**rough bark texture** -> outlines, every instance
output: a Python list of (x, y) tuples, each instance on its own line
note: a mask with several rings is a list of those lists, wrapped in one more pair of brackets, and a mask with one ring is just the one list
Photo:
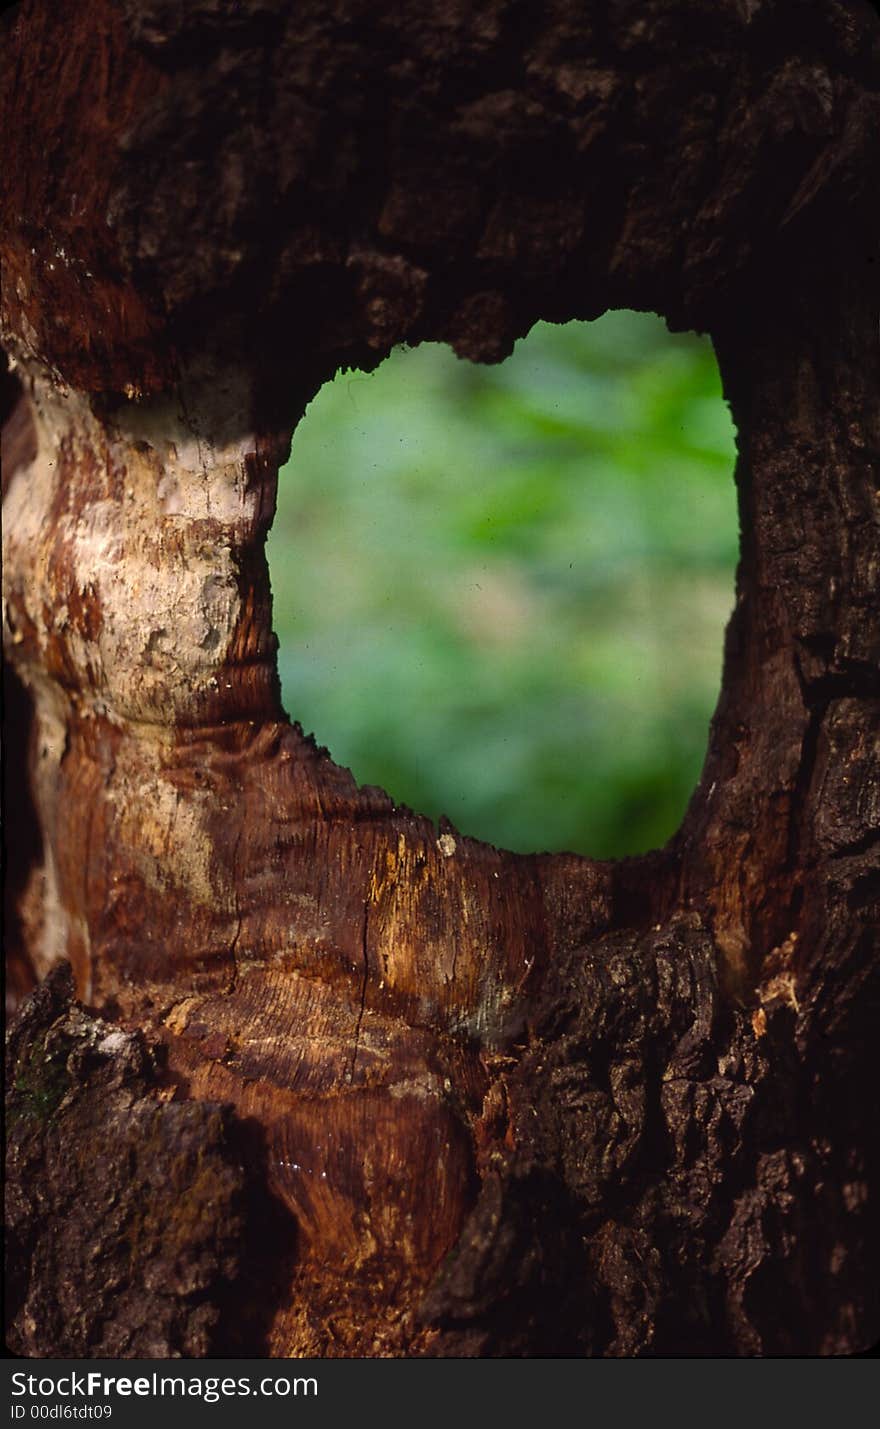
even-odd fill
[(21, 1351), (39, 1356), (49, 1340), (55, 1355), (204, 1356), (212, 1340), (219, 1288), (235, 1276), (243, 1228), (241, 1169), (228, 1161), (223, 1111), (202, 1103), (168, 1103), (151, 1093), (155, 1073), (140, 1037), (93, 1019), (70, 1004), (70, 965), (62, 965), (38, 988), (15, 1025), (7, 1049), (8, 1186), (6, 1217), (10, 1304)]
[[(28, 1006), (12, 1040), (13, 1341), (26, 1353), (510, 1354), (833, 1353), (861, 1348), (878, 1334), (877, 931), (880, 900), (880, 683), (877, 282), (880, 18), (867, 0), (574, 0), (423, 3), (121, 0), (25, 1), (6, 23), (3, 333), (16, 368), (4, 387), (4, 642), (22, 687), (10, 724), (12, 774), (29, 759), (11, 821), (16, 987), (70, 959), (83, 1008), (67, 1006), (57, 979)], [(662, 852), (612, 865), (568, 855), (514, 856), (442, 829), (352, 779), (285, 719), (279, 700), (264, 549), (278, 467), (304, 405), (341, 364), (376, 365), (395, 343), (442, 339), (471, 360), (499, 361), (537, 319), (593, 318), (612, 305), (646, 308), (713, 334), (738, 433), (742, 559), (706, 767), (679, 835)], [(129, 1197), (150, 1215), (148, 1246), (100, 1297), (79, 1268), (93, 1252), (117, 1266)], [(142, 1157), (123, 1155), (149, 1123), (166, 1176), (179, 1166), (192, 1240)], [(114, 1210), (88, 1168), (96, 1141), (121, 1202)], [(59, 1184), (60, 1156), (81, 1167), (74, 1184)], [(275, 1218), (248, 1232), (260, 1195)]]

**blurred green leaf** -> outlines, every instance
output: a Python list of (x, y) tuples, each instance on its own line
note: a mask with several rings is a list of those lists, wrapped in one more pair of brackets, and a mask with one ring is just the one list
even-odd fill
[(281, 475), (278, 512), (269, 547), (283, 690), (288, 710), (364, 782), (383, 784), (396, 799), (436, 818), (443, 812), (465, 832), (517, 850), (574, 848), (597, 856), (616, 856), (663, 843), (676, 828), (698, 775), (720, 677), (723, 628), (732, 603), (737, 536), (733, 478), (734, 436), (710, 345), (692, 335), (673, 335), (653, 316), (619, 311), (591, 324), (539, 325), (498, 368), (472, 367), (437, 345), (396, 352), (372, 375), (345, 373), (321, 390), (295, 433), (290, 462)]

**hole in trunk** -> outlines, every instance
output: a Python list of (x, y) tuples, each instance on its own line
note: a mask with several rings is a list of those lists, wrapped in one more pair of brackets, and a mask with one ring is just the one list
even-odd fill
[(664, 843), (677, 827), (698, 776), (720, 681), (723, 630), (731, 607), (737, 548), (733, 429), (710, 344), (692, 335), (672, 336), (654, 316), (617, 311), (594, 323), (539, 324), (500, 367), (474, 367), (437, 344), (396, 351), (372, 374), (343, 373), (319, 392), (294, 435), (290, 464), (281, 474), (278, 512), (268, 547), (285, 706), (361, 782), (382, 785), (395, 799), (436, 818), (445, 813), (462, 832), (519, 851), (571, 849), (598, 857), (632, 854)]

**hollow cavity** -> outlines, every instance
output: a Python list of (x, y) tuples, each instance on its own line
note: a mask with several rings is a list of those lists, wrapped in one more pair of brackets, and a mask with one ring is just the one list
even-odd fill
[(285, 706), (361, 783), (380, 784), (396, 799), (434, 817), (444, 814), (464, 832), (518, 851), (571, 849), (599, 857), (629, 854), (662, 844), (675, 831), (698, 776), (720, 681), (723, 631), (732, 602), (737, 545), (733, 428), (710, 344), (692, 335), (673, 335), (652, 315), (617, 311), (594, 323), (539, 324), (500, 367), (474, 367), (438, 345), (395, 351), (373, 374), (343, 373), (319, 392), (295, 433), (288, 469), (282, 471), (269, 553)]

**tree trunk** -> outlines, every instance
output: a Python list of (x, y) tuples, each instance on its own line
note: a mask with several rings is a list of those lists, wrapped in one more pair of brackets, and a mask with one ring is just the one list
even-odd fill
[[(11, 1338), (22, 1354), (827, 1354), (860, 1349), (878, 1333), (877, 930), (880, 895), (880, 673), (877, 281), (880, 17), (867, 0), (570, 0), (423, 5), (142, 0), (25, 0), (6, 22), (3, 343), (12, 360), (4, 435), (4, 633), (13, 699), (8, 728), (12, 988), (23, 990), (69, 959), (80, 1004), (59, 971), (27, 1003), (10, 1041)], [(276, 475), (303, 407), (341, 364), (372, 368), (400, 341), (442, 340), (473, 361), (499, 361), (537, 319), (591, 318), (616, 305), (654, 309), (676, 327), (711, 331), (738, 431), (741, 559), (706, 767), (679, 834), (661, 852), (609, 864), (567, 854), (515, 856), (441, 829), (334, 765), (281, 711), (264, 540), (274, 511)]]

